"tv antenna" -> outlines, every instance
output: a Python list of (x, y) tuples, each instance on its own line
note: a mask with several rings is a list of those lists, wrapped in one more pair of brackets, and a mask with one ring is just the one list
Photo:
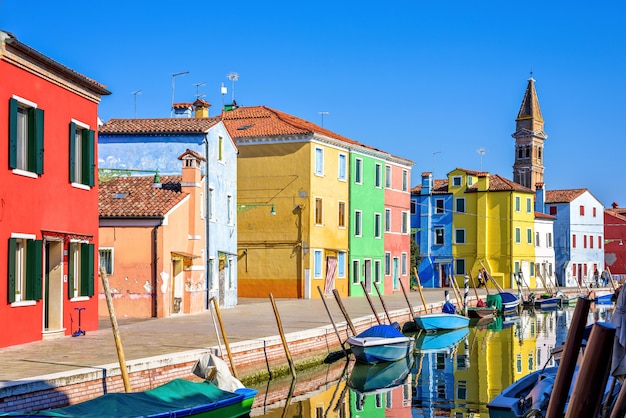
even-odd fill
[(484, 148), (479, 148), (477, 151), (477, 152), (480, 156), (480, 171), (482, 171), (482, 162), (483, 156), (486, 152), (486, 149)]
[(238, 73), (234, 72), (229, 72), (226, 77), (232, 82), (232, 100), (234, 105), (235, 99), (235, 91), (234, 84), (236, 80), (237, 82), (239, 77)]
[(324, 125), (324, 115), (328, 115), (330, 113), (327, 111), (321, 111), (317, 113), (321, 115), (321, 127), (325, 126)]
[(177, 76), (181, 76), (184, 75), (189, 74), (189, 71), (185, 71), (183, 72), (173, 73), (172, 76), (172, 96), (171, 109), (171, 113), (170, 117), (174, 116), (173, 115), (174, 98), (175, 84), (175, 80)]
[(142, 90), (137, 90), (133, 92), (130, 93), (134, 95), (134, 118), (136, 118), (136, 98), (137, 94), (141, 94)]
[(201, 83), (196, 83), (194, 84), (196, 88), (196, 99), (201, 98), (199, 97), (203, 97), (207, 94), (199, 94), (199, 92), (198, 91), (200, 86), (203, 86), (207, 83), (205, 82), (199, 82)]

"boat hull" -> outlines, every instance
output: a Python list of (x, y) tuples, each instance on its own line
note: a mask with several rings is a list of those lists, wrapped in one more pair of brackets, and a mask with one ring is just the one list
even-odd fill
[(393, 362), (407, 357), (413, 351), (413, 340), (408, 337), (389, 338), (373, 337), (350, 337), (347, 341), (351, 348), (351, 351), (357, 361), (366, 364), (375, 364), (383, 362)]
[(473, 318), (486, 318), (493, 317), (497, 312), (495, 308), (491, 307), (471, 307), (467, 309), (468, 315), (468, 317)]
[(562, 302), (561, 298), (555, 297), (553, 298), (539, 299), (535, 300), (534, 304), (535, 308), (542, 309), (542, 310), (551, 309), (556, 309), (561, 306), (561, 302)]
[(429, 331), (452, 330), (467, 327), (469, 324), (469, 317), (463, 316), (463, 315), (443, 313), (433, 313), (429, 314), (417, 315), (414, 319), (418, 328)]

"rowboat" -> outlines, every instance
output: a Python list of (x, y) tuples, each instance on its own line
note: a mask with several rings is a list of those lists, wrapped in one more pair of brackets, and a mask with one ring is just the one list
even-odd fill
[(386, 392), (404, 383), (409, 375), (414, 358), (411, 356), (406, 356), (399, 360), (391, 362), (385, 362), (374, 364), (369, 364), (355, 363), (355, 364), (346, 382), (350, 389), (356, 392), (364, 395), (369, 394), (377, 394)]
[(535, 299), (534, 304), (535, 308), (545, 310), (552, 309), (556, 309), (561, 306), (562, 299), (559, 297), (550, 297), (548, 298), (543, 298)]
[(382, 362), (387, 362), (399, 360), (409, 355), (413, 349), (413, 339), (404, 335), (393, 326), (384, 324), (380, 324), (371, 327), (358, 335), (349, 337), (346, 342), (350, 345), (352, 353), (358, 362), (368, 364), (374, 364)]
[[(207, 379), (197, 382), (178, 378), (150, 390), (128, 393), (108, 393), (93, 399), (66, 407), (33, 412), (9, 412), (0, 416), (41, 416), (73, 418), (78, 417), (142, 417), (161, 418), (176, 417), (233, 418), (249, 415), (257, 390), (245, 387), (231, 375), (225, 363), (220, 358), (200, 359), (212, 364), (206, 374)], [(198, 370), (199, 361), (194, 368)], [(234, 389), (228, 391), (226, 387)], [(224, 367), (227, 372), (223, 373)]]
[(488, 318), (492, 317), (497, 314), (497, 310), (493, 307), (467, 307), (467, 313), (469, 318)]
[(469, 334), (469, 328), (459, 328), (459, 329), (447, 331), (441, 331), (433, 333), (420, 333), (416, 339), (416, 350), (422, 353), (436, 352), (445, 351), (457, 344)]
[(469, 317), (463, 315), (447, 313), (427, 313), (429, 314), (416, 315), (414, 319), (418, 328), (429, 331), (453, 330), (469, 326)]

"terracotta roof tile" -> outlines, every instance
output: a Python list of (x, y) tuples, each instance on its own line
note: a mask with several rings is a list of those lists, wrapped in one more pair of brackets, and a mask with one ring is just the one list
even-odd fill
[(547, 190), (545, 194), (545, 204), (566, 203), (570, 203), (585, 192), (588, 190), (584, 188), (582, 189), (553, 190)]
[[(433, 182), (433, 186), (432, 193), (435, 194), (443, 194), (448, 193), (448, 180), (446, 179), (435, 179)], [(419, 194), (421, 191), (422, 187), (423, 186), (419, 185), (411, 189), (411, 193), (414, 194)]]
[(199, 133), (205, 133), (213, 126), (220, 122), (220, 117), (212, 117), (210, 118), (169, 118), (135, 119), (112, 119), (103, 124), (99, 129), (99, 133), (112, 135), (121, 134), (176, 134)]
[[(489, 175), (489, 191), (516, 191), (534, 193), (531, 189), (525, 187), (517, 183), (507, 179), (497, 174)], [(468, 192), (478, 192), (478, 183), (476, 183), (467, 189)], [(484, 173), (482, 172), (474, 172), (481, 175)]]
[(535, 218), (541, 218), (551, 220), (555, 220), (556, 218), (555, 216), (547, 214), (540, 212), (534, 211)]
[(154, 176), (132, 176), (130, 177), (121, 177), (99, 184), (99, 216), (106, 218), (160, 217), (164, 215), (187, 196), (187, 193), (182, 193), (180, 184), (182, 176), (161, 176), (162, 188), (152, 188)]

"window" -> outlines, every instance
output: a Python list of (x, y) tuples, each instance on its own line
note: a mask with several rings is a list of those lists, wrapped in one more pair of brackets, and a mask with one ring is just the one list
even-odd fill
[(537, 149), (537, 157), (539, 161), (542, 159), (542, 149), (543, 148), (539, 147)]
[(435, 199), (435, 213), (438, 214), (442, 214), (445, 212), (444, 209), (444, 199)]
[(377, 238), (381, 238), (381, 221), (382, 221), (380, 213), (375, 213), (374, 216), (374, 237)]
[(338, 226), (342, 228), (345, 228), (346, 224), (345, 213), (346, 215), (346, 207), (345, 202), (339, 200), (338, 205)]
[(315, 224), (318, 225), (322, 225), (323, 223), (323, 199), (321, 198), (316, 198), (315, 201)]
[(533, 232), (531, 228), (527, 228), (527, 242), (528, 244), (532, 244)]
[(385, 187), (387, 188), (391, 188), (392, 186), (392, 173), (391, 166), (386, 165), (385, 168)]
[(218, 161), (223, 161), (223, 150), (224, 142), (222, 137), (220, 136), (218, 139)]
[(346, 181), (346, 163), (347, 159), (346, 154), (339, 154), (338, 159), (338, 179), (342, 181)]
[(103, 270), (107, 275), (111, 275), (114, 271), (113, 266), (114, 268), (113, 259), (113, 248), (99, 248), (99, 268)]
[(526, 212), (528, 213), (532, 213), (532, 199), (530, 198), (526, 198)]
[(92, 244), (77, 242), (70, 242), (69, 248), (68, 285), (68, 299), (84, 296), (94, 296), (94, 245)]
[(379, 260), (375, 260), (374, 263), (374, 279), (375, 283), (381, 283), (381, 261)]
[(601, 249), (602, 247), (602, 237), (600, 236), (598, 236), (598, 249)]
[(401, 275), (407, 275), (408, 265), (407, 261), (408, 261), (407, 253), (404, 253), (404, 251), (401, 255)]
[(594, 247), (593, 238), (593, 237), (591, 234), (589, 237), (589, 247), (592, 248)]
[(388, 276), (391, 274), (391, 253), (389, 252), (385, 252), (385, 257), (384, 261), (385, 265), (384, 267), (385, 269), (384, 273), (387, 277)]
[(521, 208), (520, 209), (521, 203), (520, 198), (521, 197), (517, 196), (515, 198), (515, 210), (516, 212), (520, 212)]
[(584, 216), (585, 214), (585, 210), (583, 205), (580, 205), (579, 209), (580, 211), (580, 216)]
[(460, 176), (455, 176), (452, 178), (452, 182), (453, 186), (454, 186), (458, 187), (462, 185), (462, 177)]
[(408, 191), (408, 172), (407, 170), (403, 170), (402, 173), (402, 191)]
[(548, 248), (552, 248), (552, 233), (548, 232), (546, 235), (546, 247)]
[(576, 248), (576, 235), (574, 235), (576, 234), (572, 235), (572, 248)]
[(24, 237), (9, 238), (8, 280), (8, 303), (18, 302), (24, 300), (40, 300), (42, 297), (42, 282), (43, 270), (42, 266), (43, 240), (35, 240), (34, 237), (29, 235), (28, 238)]
[(535, 246), (540, 246), (540, 234), (539, 232), (535, 232)]
[(322, 278), (322, 251), (320, 250), (314, 250), (314, 278), (319, 279), (317, 278)]
[(315, 175), (322, 176), (324, 175), (324, 150), (321, 148), (316, 147), (315, 150)]
[(515, 261), (514, 264), (514, 273), (516, 273), (516, 274), (520, 272), (520, 265), (519, 261)]
[(583, 248), (587, 248), (587, 235), (583, 235)]
[(473, 183), (473, 178), (472, 176), (468, 176), (467, 179), (468, 186), (471, 186)]
[(438, 228), (434, 228), (434, 245), (444, 245), (444, 228), (440, 227), (436, 227)]
[(359, 284), (360, 280), (360, 265), (359, 260), (353, 260), (352, 265), (352, 283), (355, 284)]
[(402, 218), (401, 233), (403, 234), (407, 234), (409, 229), (409, 213), (405, 211), (403, 211), (402, 214)]
[(376, 163), (375, 166), (375, 187), (380, 188), (382, 187), (382, 166), (380, 163)]
[(465, 213), (465, 198), (456, 198), (455, 200), (455, 204), (456, 212), (459, 213)]
[(37, 108), (36, 104), (26, 100), (14, 96), (10, 99), (9, 108), (9, 168), (39, 174), (43, 174), (44, 130), (44, 114), (43, 110)]
[(211, 220), (215, 220), (215, 190), (212, 186), (209, 189), (209, 193), (208, 206), (209, 204), (208, 211), (208, 218)]
[(391, 232), (391, 210), (389, 209), (385, 209), (385, 232)]
[(557, 215), (557, 207), (555, 206), (550, 206), (549, 209), (549, 214), (552, 215)]
[(354, 232), (355, 236), (360, 237), (362, 234), (362, 211), (355, 211), (354, 228)]
[(355, 162), (355, 176), (354, 176), (356, 185), (357, 184), (362, 184), (362, 160), (356, 157)]
[(338, 252), (337, 263), (337, 277), (340, 278), (344, 278), (346, 277), (345, 272), (346, 274), (345, 269), (346, 253), (342, 251)]
[(412, 214), (416, 214), (417, 212), (417, 201), (412, 199), (410, 202), (410, 213)]
[(465, 242), (465, 229), (455, 229), (455, 243), (458, 244), (464, 244)]
[[(463, 259), (456, 259), (455, 262), (455, 274), (458, 275), (464, 275), (465, 273), (465, 260)], [(454, 280), (454, 278), (450, 278), (453, 280)]]
[(78, 121), (72, 120), (69, 130), (70, 134), (69, 140), (70, 158), (69, 179), (71, 183), (76, 183), (90, 186), (94, 186), (94, 175), (95, 169), (94, 156), (95, 140), (94, 131), (89, 129), (89, 126)]
[(521, 229), (518, 227), (516, 227), (515, 230), (515, 243), (521, 243)]
[(594, 207), (592, 209), (592, 216), (595, 217), (596, 217), (597, 212), (596, 209), (598, 208)]
[(233, 221), (233, 208), (232, 195), (227, 195), (227, 223), (230, 225), (232, 225)]

